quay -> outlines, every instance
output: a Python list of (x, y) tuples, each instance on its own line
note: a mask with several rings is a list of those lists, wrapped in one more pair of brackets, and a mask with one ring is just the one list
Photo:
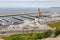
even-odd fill
[(21, 12), (19, 13), (8, 13), (0, 14), (0, 17), (12, 16), (24, 15), (27, 14), (34, 14), (34, 12)]

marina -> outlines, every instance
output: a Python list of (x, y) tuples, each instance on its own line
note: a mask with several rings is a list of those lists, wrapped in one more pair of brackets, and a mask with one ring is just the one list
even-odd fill
[[(4, 35), (8, 34), (8, 36), (10, 32), (14, 34), (15, 33), (25, 33), (23, 32), (27, 33), (27, 31), (30, 32), (32, 32), (33, 29), (33, 32), (41, 32), (41, 30), (45, 31), (50, 29), (51, 30), (53, 29), (49, 27), (46, 23), (47, 22), (53, 21), (57, 21), (60, 20), (60, 14), (57, 14), (53, 12), (53, 15), (50, 14), (48, 15), (41, 12), (40, 13), (40, 9), (38, 7), (38, 12), (36, 13), (21, 13), (13, 14), (9, 14), (1, 15), (0, 18), (0, 23), (2, 26), (0, 27), (2, 27), (0, 31), (1, 36), (2, 35)], [(5, 29), (4, 27), (5, 25)], [(36, 28), (36, 29), (35, 30), (35, 28)], [(14, 32), (14, 30), (15, 30), (15, 31)]]
[(0, 0), (0, 40), (60, 40), (60, 0)]

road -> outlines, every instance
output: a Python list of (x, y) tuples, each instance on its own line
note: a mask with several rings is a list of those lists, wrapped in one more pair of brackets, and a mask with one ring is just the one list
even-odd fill
[(37, 33), (47, 31), (45, 30), (13, 30), (7, 31), (9, 30), (5, 31), (0, 31), (0, 35), (2, 35), (6, 36), (7, 35), (18, 34), (30, 33)]

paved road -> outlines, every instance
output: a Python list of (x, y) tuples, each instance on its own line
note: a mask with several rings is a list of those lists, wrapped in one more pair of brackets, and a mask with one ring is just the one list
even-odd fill
[(47, 30), (17, 30), (11, 31), (13, 30), (9, 31), (0, 31), (0, 35), (8, 35), (17, 34), (21, 34), (24, 33), (22, 34), (27, 33), (34, 33), (43, 32)]

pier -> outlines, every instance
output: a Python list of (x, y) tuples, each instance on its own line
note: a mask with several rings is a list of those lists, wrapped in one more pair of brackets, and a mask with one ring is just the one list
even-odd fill
[(18, 20), (23, 21), (23, 20), (15, 17), (11, 17)]
[(26, 17), (24, 16), (20, 16), (28, 19), (30, 19), (35, 20), (32, 18)]
[(9, 22), (11, 21), (6, 20), (8, 19), (3, 19), (4, 21)]
[(16, 16), (28, 14), (34, 14), (34, 12), (21, 12), (19, 13), (8, 13), (0, 14), (0, 17), (12, 16)]

